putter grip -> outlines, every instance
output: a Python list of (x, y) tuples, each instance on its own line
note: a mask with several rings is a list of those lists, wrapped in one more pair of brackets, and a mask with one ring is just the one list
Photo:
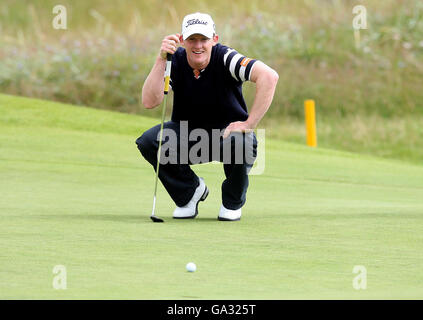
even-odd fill
[(168, 95), (169, 88), (170, 76), (171, 72), (172, 56), (171, 54), (167, 53), (167, 58), (165, 74), (165, 79), (164, 94)]

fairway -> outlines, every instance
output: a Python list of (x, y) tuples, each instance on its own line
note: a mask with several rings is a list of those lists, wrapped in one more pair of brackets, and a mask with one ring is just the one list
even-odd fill
[[(161, 225), (150, 221), (155, 178), (153, 169), (141, 156), (135, 145), (135, 139), (160, 120), (39, 100), (0, 95), (0, 299), (392, 299), (423, 299), (423, 166), (318, 148), (314, 149), (278, 140), (266, 140), (265, 174), (250, 177), (250, 186), (241, 222), (219, 222), (217, 217), (221, 203), (221, 184), (224, 178), (222, 164), (197, 165), (192, 168), (204, 179), (210, 190), (209, 198), (199, 204), (199, 216), (194, 220), (172, 220), (174, 205), (161, 184), (159, 184), (156, 214), (167, 221)], [(67, 274), (67, 290), (53, 289), (53, 268), (57, 265), (65, 265)], [(364, 266), (367, 271), (367, 289), (359, 290), (353, 289), (354, 266)], [(196, 273), (188, 273), (184, 266), (191, 261), (197, 265)]]

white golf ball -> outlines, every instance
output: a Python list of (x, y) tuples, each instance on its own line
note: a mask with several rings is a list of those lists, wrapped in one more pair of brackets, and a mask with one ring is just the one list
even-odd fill
[(196, 267), (195, 263), (191, 262), (189, 262), (186, 266), (187, 271), (190, 272), (194, 272), (196, 271)]

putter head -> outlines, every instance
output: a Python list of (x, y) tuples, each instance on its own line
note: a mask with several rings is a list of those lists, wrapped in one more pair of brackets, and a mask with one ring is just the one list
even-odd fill
[(151, 215), (150, 217), (153, 222), (163, 222), (165, 221), (161, 219), (154, 215)]

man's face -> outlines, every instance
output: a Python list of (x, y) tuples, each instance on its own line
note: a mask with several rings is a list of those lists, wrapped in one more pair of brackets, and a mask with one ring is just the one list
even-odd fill
[(197, 69), (204, 69), (208, 64), (210, 60), (212, 49), (212, 47), (216, 44), (218, 40), (218, 36), (216, 34), (211, 40), (203, 35), (199, 34), (193, 34), (185, 40), (183, 42), (187, 55), (188, 62), (192, 68)]

